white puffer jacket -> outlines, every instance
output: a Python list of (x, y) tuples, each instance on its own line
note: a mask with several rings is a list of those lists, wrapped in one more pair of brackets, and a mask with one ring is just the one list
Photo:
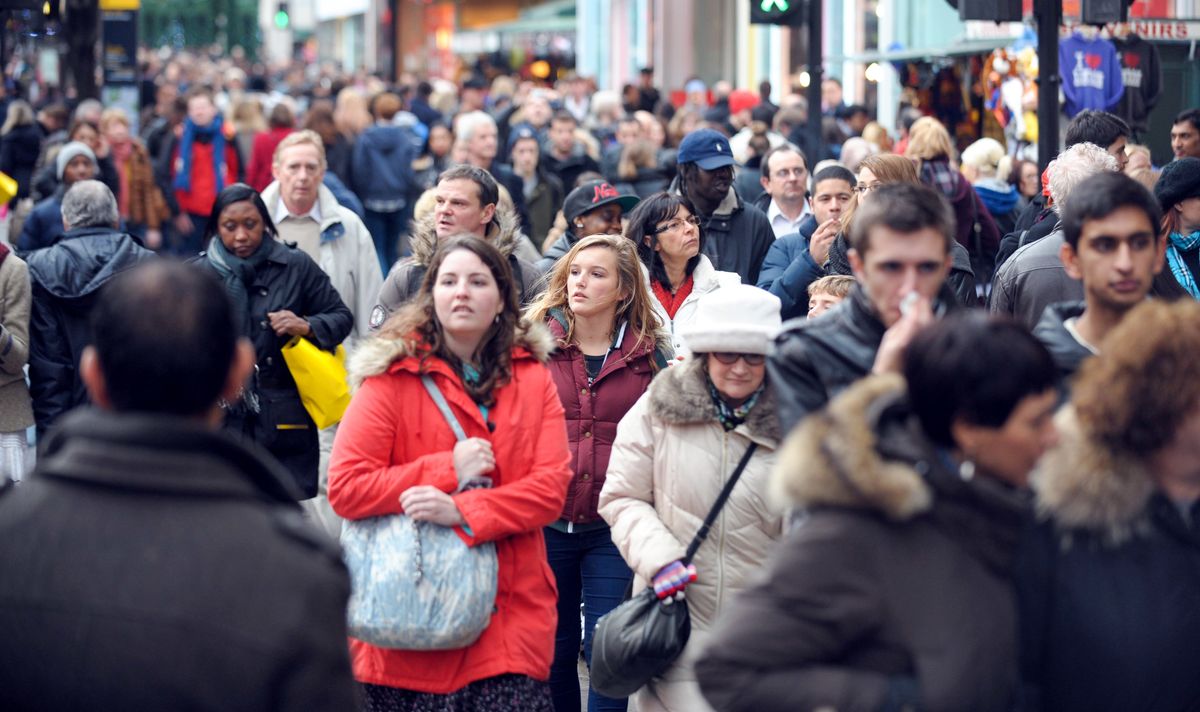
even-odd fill
[(698, 308), (698, 300), (702, 296), (721, 287), (741, 284), (741, 277), (735, 273), (716, 270), (707, 256), (701, 255), (693, 271), (693, 288), (677, 311), (673, 320), (651, 289), (649, 273), (643, 265), (643, 273), (655, 313), (663, 326), (664, 331), (669, 333), (676, 356), (684, 356), (689, 353), (679, 335), (680, 330), (695, 319)]
[(769, 383), (743, 424), (728, 432), (721, 426), (709, 393), (702, 359), (691, 359), (660, 374), (619, 424), (598, 509), (611, 528), (614, 542), (635, 574), (635, 591), (641, 591), (663, 566), (684, 556), (687, 546), (752, 440), (760, 444), (694, 560), (699, 577), (686, 591), (693, 631), (683, 655), (665, 674), (637, 693), (639, 711), (703, 712), (710, 709), (701, 697), (691, 665), (717, 615), (737, 592), (747, 587), (752, 574), (761, 568), (774, 541), (781, 536), (781, 517), (767, 506), (767, 484), (779, 439), (778, 419)]

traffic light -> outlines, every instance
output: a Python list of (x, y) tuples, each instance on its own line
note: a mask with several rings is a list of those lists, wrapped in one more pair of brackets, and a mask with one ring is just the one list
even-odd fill
[(947, 0), (948, 4), (958, 9), (960, 19), (964, 21), (971, 20), (978, 20), (998, 22), (1018, 22), (1023, 20), (1022, 4), (1021, 0)]
[(287, 29), (290, 24), (290, 20), (288, 4), (287, 2), (279, 2), (277, 8), (274, 18), (275, 26), (280, 29)]
[(807, 0), (750, 0), (751, 12), (750, 20), (752, 24), (768, 24), (790, 26), (794, 27), (805, 24), (807, 6), (806, 5)]

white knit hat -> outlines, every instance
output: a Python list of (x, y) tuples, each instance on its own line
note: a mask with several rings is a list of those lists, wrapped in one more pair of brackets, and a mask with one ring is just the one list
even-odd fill
[(767, 355), (770, 342), (781, 325), (781, 300), (767, 291), (748, 285), (739, 284), (717, 289), (699, 297), (695, 318), (680, 330), (680, 335), (689, 351), (699, 353), (726, 352)]
[(65, 169), (69, 162), (74, 158), (81, 155), (88, 157), (95, 168), (97, 160), (91, 148), (79, 141), (72, 141), (62, 146), (56, 156), (56, 163), (57, 177), (62, 180)]

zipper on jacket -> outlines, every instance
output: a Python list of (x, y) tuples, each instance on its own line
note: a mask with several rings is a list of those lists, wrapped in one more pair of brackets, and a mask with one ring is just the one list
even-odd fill
[[(718, 574), (718, 585), (716, 593), (716, 605), (714, 611), (714, 623), (721, 610), (724, 591), (724, 556), (726, 533), (726, 513), (731, 502), (727, 501), (718, 516), (718, 525), (720, 529), (717, 566)], [(728, 454), (729, 432), (723, 432), (721, 465), (722, 479), (720, 485), (722, 489), (725, 485), (727, 479), (731, 474), (727, 467), (729, 459)]]

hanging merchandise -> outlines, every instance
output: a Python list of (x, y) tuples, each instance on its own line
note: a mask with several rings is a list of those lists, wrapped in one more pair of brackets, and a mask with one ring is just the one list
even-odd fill
[(1147, 118), (1162, 95), (1162, 71), (1158, 48), (1135, 34), (1131, 33), (1122, 38), (1114, 38), (1113, 42), (1118, 51), (1122, 72), (1124, 95), (1113, 112), (1125, 119), (1138, 137), (1147, 131)]
[(984, 70), (984, 92), (985, 106), (1002, 129), (1005, 145), (1012, 147), (1025, 133), (1025, 116), (1022, 106), (1025, 89), (1025, 84), (1022, 80), (1016, 55), (1007, 50), (1001, 48), (995, 50), (986, 62)]
[(1089, 32), (1090, 37), (1079, 30), (1060, 42), (1059, 59), (1064, 99), (1064, 110), (1068, 118), (1073, 118), (1080, 112), (1087, 109), (1110, 111), (1118, 104), (1124, 92), (1121, 68), (1116, 49), (1111, 41), (1101, 38), (1093, 31)]

